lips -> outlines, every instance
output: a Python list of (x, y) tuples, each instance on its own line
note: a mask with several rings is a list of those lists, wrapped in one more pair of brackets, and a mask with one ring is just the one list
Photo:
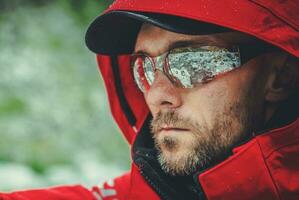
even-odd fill
[(158, 130), (161, 131), (189, 131), (189, 129), (178, 127), (172, 127), (166, 126)]

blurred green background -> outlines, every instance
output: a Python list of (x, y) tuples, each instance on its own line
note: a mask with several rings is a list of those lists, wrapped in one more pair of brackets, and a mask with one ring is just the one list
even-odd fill
[(6, 191), (29, 188), (50, 186), (60, 184), (75, 184), (79, 183), (89, 187), (120, 174), (129, 169), (129, 150), (127, 145), (111, 117), (103, 82), (98, 72), (94, 54), (88, 51), (84, 43), (84, 34), (89, 23), (113, 1), (102, 0), (0, 0), (0, 123), (0, 191)]

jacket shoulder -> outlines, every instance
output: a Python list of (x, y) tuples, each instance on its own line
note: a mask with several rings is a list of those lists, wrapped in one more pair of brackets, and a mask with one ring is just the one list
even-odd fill
[(0, 193), (0, 200), (60, 200), (108, 200), (112, 199), (123, 200), (127, 199), (126, 197), (129, 191), (130, 185), (130, 173), (126, 173), (121, 176), (115, 178), (115, 179), (107, 181), (103, 184), (92, 187), (92, 189), (85, 188), (85, 187), (80, 185), (68, 186), (61, 186), (49, 188), (18, 191), (7, 193)]
[(289, 126), (274, 130), (268, 134), (261, 136), (258, 140), (259, 144), (264, 156), (265, 163), (268, 168), (274, 183), (279, 194), (282, 199), (294, 200), (299, 198), (299, 155), (299, 120), (296, 122), (289, 125)]
[(97, 199), (93, 196), (92, 192), (82, 186), (78, 185), (74, 185), (76, 186), (63, 186), (44, 189), (35, 189), (31, 190), (19, 191), (8, 193), (0, 193), (0, 200), (41, 200), (39, 199), (48, 200), (53, 200), (57, 199), (62, 200), (83, 200), (81, 199), (90, 200), (95, 200)]
[(93, 187), (92, 190), (93, 195), (98, 199), (104, 200), (109, 199), (126, 200), (130, 190), (131, 174), (128, 172), (120, 176), (105, 182), (104, 183)]

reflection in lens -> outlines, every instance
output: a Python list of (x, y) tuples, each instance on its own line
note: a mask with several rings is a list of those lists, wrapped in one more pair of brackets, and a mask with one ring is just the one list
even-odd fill
[(149, 85), (153, 85), (152, 84), (154, 80), (154, 76), (155, 76), (153, 65), (152, 62), (149, 57), (145, 57), (144, 59), (143, 66), (146, 79)]
[(240, 56), (238, 48), (229, 49), (210, 46), (207, 46), (198, 48), (191, 47), (172, 50), (168, 55), (169, 69), (169, 74), (174, 77), (173, 79), (179, 80), (181, 85), (186, 88), (193, 88), (196, 84), (203, 83), (212, 79), (217, 75), (231, 70), (241, 65), (240, 60)]
[(142, 58), (139, 57), (138, 56), (134, 62), (133, 69), (133, 73), (135, 81), (137, 84), (137, 85), (142, 92), (144, 92), (146, 89), (146, 79), (144, 75), (143, 63)]

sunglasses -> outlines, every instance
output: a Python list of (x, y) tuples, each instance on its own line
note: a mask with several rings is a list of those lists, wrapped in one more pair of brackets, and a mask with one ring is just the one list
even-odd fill
[[(153, 83), (155, 78), (155, 72), (159, 70), (164, 73), (167, 77), (176, 87), (185, 88), (193, 88), (200, 84), (206, 83), (225, 73), (229, 72), (239, 67), (250, 59), (256, 56), (262, 52), (268, 52), (271, 48), (267, 45), (257, 45), (254, 49), (250, 50), (245, 55), (241, 56), (241, 46), (234, 46), (227, 48), (214, 46), (186, 47), (172, 49), (165, 53), (155, 57), (153, 57), (143, 54), (131, 54), (133, 73), (135, 81), (142, 92), (148, 91)], [(246, 60), (242, 63), (241, 61)]]

